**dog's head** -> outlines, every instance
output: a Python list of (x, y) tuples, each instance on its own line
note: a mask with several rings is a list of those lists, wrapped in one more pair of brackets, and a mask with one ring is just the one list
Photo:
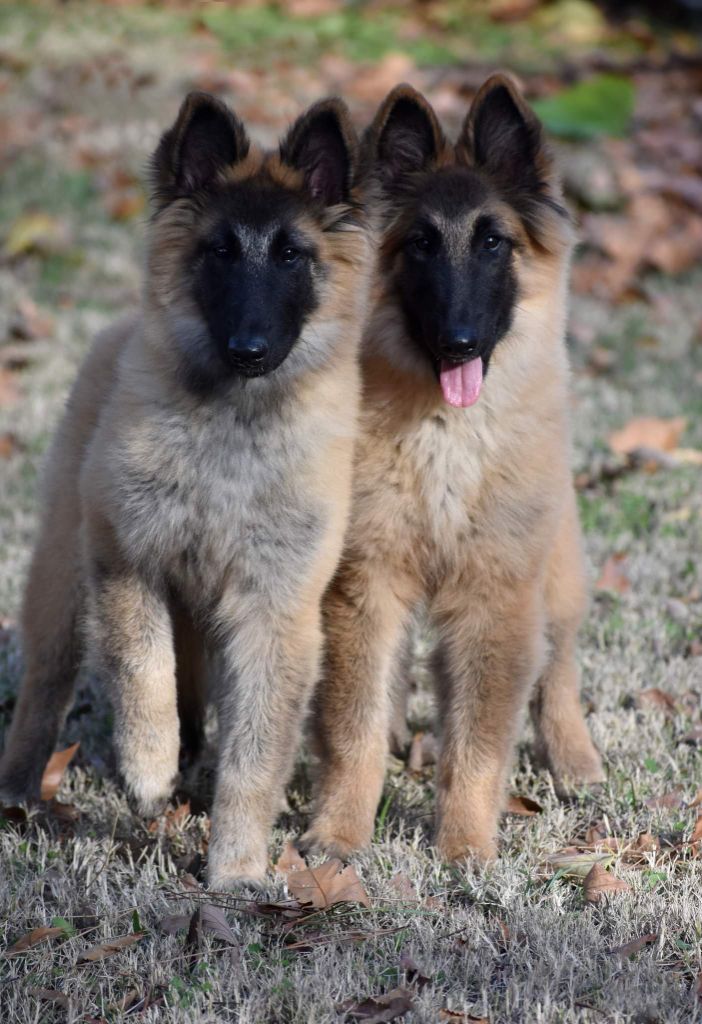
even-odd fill
[(395, 88), (382, 104), (364, 139), (365, 176), (377, 192), (382, 219), (381, 266), (388, 298), (399, 304), (410, 346), (392, 356), (423, 371), (429, 368), (438, 376), (447, 403), (467, 407), (478, 399), (485, 373), (497, 345), (510, 331), (518, 304), (546, 271), (557, 274), (569, 250), (570, 230), (552, 160), (540, 124), (509, 77), (495, 74), (485, 83), (474, 100), (455, 146), (448, 143), (428, 101), (408, 85)]
[(241, 121), (224, 103), (204, 93), (191, 93), (184, 102), (174, 125), (163, 135), (152, 161), (152, 216), (149, 241), (148, 312), (166, 324), (165, 334), (176, 348), (180, 373), (190, 388), (205, 391), (236, 379), (265, 378), (284, 366), (293, 372), (324, 363), (341, 340), (339, 326), (353, 316), (364, 250), (359, 234), (359, 212), (350, 191), (357, 157), (357, 141), (344, 104), (335, 98), (317, 103), (295, 122), (275, 153), (264, 153), (250, 143)]

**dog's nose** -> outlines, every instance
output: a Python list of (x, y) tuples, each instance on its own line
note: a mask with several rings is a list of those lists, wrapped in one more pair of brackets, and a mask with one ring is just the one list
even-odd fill
[(230, 337), (228, 341), (228, 350), (230, 355), (235, 361), (244, 363), (253, 364), (259, 363), (265, 358), (268, 353), (269, 346), (267, 341), (261, 334), (248, 337), (244, 336), (240, 337), (234, 336)]
[(446, 332), (441, 341), (441, 350), (443, 355), (450, 359), (465, 360), (477, 355), (478, 347), (478, 339), (476, 331), (468, 326), (460, 326)]

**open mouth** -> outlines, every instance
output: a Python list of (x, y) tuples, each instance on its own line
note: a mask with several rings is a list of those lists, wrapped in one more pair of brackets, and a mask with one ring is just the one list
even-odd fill
[(460, 364), (443, 359), (439, 362), (439, 379), (444, 399), (449, 405), (458, 408), (466, 408), (472, 406), (479, 399), (483, 380), (483, 359), (479, 356)]

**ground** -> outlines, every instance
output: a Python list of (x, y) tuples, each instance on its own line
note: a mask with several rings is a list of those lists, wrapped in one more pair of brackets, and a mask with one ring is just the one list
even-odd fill
[[(636, 92), (634, 126), (619, 140), (572, 128), (562, 150), (569, 190), (587, 244), (576, 266), (569, 339), (573, 365), (574, 466), (595, 593), (579, 647), (588, 723), (606, 760), (608, 781), (601, 791), (564, 803), (555, 796), (549, 776), (534, 764), (526, 731), (510, 788), (535, 803), (532, 816), (509, 814), (502, 823), (500, 859), (485, 870), (443, 865), (431, 850), (432, 768), (417, 757), (392, 761), (371, 851), (353, 860), (370, 905), (341, 904), (311, 917), (292, 919), (274, 906), (254, 914), (246, 901), (224, 901), (231, 943), (158, 926), (170, 914), (190, 914), (205, 896), (181, 872), (200, 877), (208, 830), (207, 806), (191, 792), (189, 810), (149, 824), (132, 816), (111, 772), (109, 705), (89, 675), (82, 682), (60, 746), (81, 741), (55, 802), (0, 817), (0, 948), (43, 925), (57, 929), (45, 941), (0, 960), (0, 1018), (9, 1021), (342, 1021), (350, 1001), (401, 987), (410, 994), (372, 1019), (568, 1022), (684, 1022), (702, 1019), (702, 875), (699, 843), (689, 843), (699, 811), (702, 666), (702, 472), (693, 452), (702, 448), (701, 268), (694, 266), (699, 227), (701, 154), (694, 37), (685, 26), (652, 26), (640, 19), (612, 28), (590, 3), (523, 4), (524, 20), (476, 14), (471, 3), (351, 6), (298, 0), (281, 11), (264, 6), (3, 5), (0, 9), (0, 460), (0, 734), (9, 721), (22, 664), (15, 624), (38, 511), (38, 478), (43, 454), (77, 367), (95, 331), (138, 301), (145, 217), (140, 182), (146, 158), (188, 87), (211, 88), (230, 100), (263, 141), (270, 142), (301, 106), (328, 91), (344, 92), (360, 125), (398, 78), (424, 88), (453, 129), (488, 69), (504, 64), (519, 70), (531, 96), (542, 99), (603, 69), (623, 67)], [(664, 455), (645, 438), (635, 458), (611, 454), (610, 434), (639, 416), (686, 419)], [(568, 847), (610, 853), (610, 872), (630, 886), (589, 903), (581, 880), (557, 854)], [(301, 830), (309, 812), (309, 761), (303, 757), (273, 839), (271, 861)], [(427, 638), (418, 638), (411, 731), (431, 733), (431, 699), (423, 663)], [(117, 936), (145, 934), (102, 961), (79, 961), (88, 948)], [(266, 899), (284, 898), (284, 879), (271, 873)]]

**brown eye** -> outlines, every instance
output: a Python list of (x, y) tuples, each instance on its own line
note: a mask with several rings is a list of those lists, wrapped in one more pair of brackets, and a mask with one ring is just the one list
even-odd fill
[(430, 239), (425, 236), (418, 236), (411, 240), (410, 245), (416, 252), (424, 254), (430, 251), (431, 245)]
[(483, 248), (488, 251), (494, 252), (500, 247), (502, 240), (499, 236), (492, 234), (486, 236), (483, 243)]
[(281, 259), (284, 263), (291, 264), (296, 262), (301, 255), (301, 251), (292, 246), (286, 246), (281, 253)]
[(225, 259), (231, 257), (231, 251), (228, 247), (224, 246), (216, 246), (212, 251), (217, 258), (221, 259)]

